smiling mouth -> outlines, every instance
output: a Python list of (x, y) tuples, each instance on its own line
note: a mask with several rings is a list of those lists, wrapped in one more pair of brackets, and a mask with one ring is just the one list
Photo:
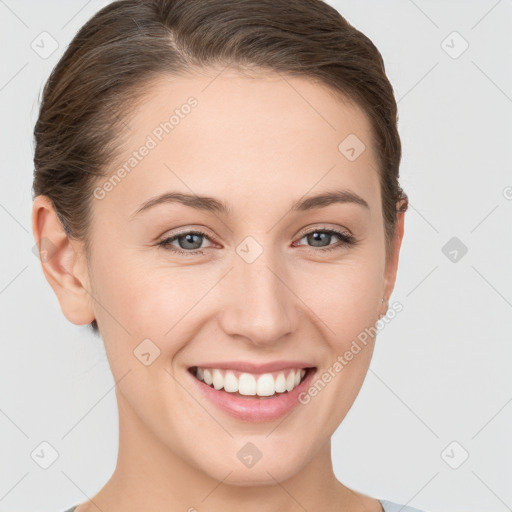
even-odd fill
[(197, 379), (210, 387), (239, 397), (257, 399), (273, 398), (288, 393), (300, 385), (301, 382), (306, 379), (310, 372), (316, 371), (316, 367), (302, 368), (290, 368), (273, 372), (258, 374), (223, 369), (209, 368), (202, 368), (198, 366), (193, 366), (187, 370)]

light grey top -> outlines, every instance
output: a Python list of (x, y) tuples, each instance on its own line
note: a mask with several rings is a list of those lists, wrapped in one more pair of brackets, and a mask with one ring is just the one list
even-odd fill
[(385, 500), (379, 500), (383, 508), (384, 512), (427, 512), (406, 505), (402, 505), (392, 502)]
[[(380, 502), (383, 508), (384, 512), (426, 512), (409, 506), (399, 504), (385, 500), (380, 499)], [(73, 512), (78, 505), (73, 507), (66, 510), (65, 512)]]

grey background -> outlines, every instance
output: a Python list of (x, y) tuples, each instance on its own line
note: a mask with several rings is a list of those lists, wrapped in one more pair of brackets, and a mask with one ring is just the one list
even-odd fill
[[(434, 511), (498, 512), (512, 510), (512, 390), (510, 317), (512, 305), (511, 244), (512, 200), (512, 4), (510, 0), (447, 1), (407, 0), (355, 2), (329, 1), (358, 29), (365, 33), (381, 51), (398, 101), (403, 152), (401, 183), (411, 199), (397, 282), (391, 301), (403, 303), (403, 311), (379, 333), (374, 357), (360, 395), (333, 438), (333, 457), (336, 474), (343, 483), (367, 494)], [(117, 413), (113, 381), (100, 339), (66, 320), (32, 250), (34, 241), (31, 230), (32, 134), (43, 84), (77, 29), (108, 1), (47, 2), (0, 0), (1, 73), (0, 82), (1, 127), (1, 173), (0, 206), (2, 253), (0, 281), (1, 342), (0, 349), (0, 511), (61, 511), (94, 495), (109, 478), (115, 466), (117, 450)], [(45, 471), (30, 456), (45, 440), (58, 451), (58, 459)], [(56, 51), (44, 59), (30, 45), (45, 30), (59, 43)], [(469, 250), (454, 262), (444, 245), (454, 236)], [(450, 467), (458, 464), (466, 451), (470, 457), (456, 469)], [(470, 47), (455, 58), (466, 40)]]

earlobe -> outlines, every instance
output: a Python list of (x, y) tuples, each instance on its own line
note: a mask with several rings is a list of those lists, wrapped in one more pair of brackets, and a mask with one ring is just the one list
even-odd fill
[(47, 196), (39, 195), (34, 198), (32, 213), (32, 229), (34, 238), (38, 246), (42, 268), (45, 276), (55, 293), (59, 302), (62, 312), (69, 321), (77, 325), (87, 325), (95, 319), (89, 285), (89, 279), (86, 262), (81, 243), (69, 239), (61, 224), (51, 201)]

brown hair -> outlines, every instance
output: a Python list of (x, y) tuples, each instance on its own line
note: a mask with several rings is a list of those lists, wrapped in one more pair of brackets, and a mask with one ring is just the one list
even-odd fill
[[(68, 237), (83, 241), (87, 255), (90, 249), (89, 231), (93, 189), (98, 179), (108, 176), (107, 169), (120, 154), (125, 119), (143, 95), (145, 87), (154, 79), (166, 74), (179, 75), (207, 66), (231, 64), (242, 69), (256, 68), (309, 78), (348, 98), (365, 111), (371, 123), (378, 162), (387, 253), (395, 231), (396, 212), (407, 210), (407, 197), (398, 183), (401, 146), (397, 125), (397, 108), (392, 87), (386, 75), (382, 56), (369, 38), (350, 25), (335, 9), (321, 0), (117, 0), (101, 9), (78, 31), (49, 77), (44, 87), (38, 119), (34, 128), (35, 146), (33, 194), (49, 196)], [(97, 335), (99, 330), (95, 319), (90, 325)]]

